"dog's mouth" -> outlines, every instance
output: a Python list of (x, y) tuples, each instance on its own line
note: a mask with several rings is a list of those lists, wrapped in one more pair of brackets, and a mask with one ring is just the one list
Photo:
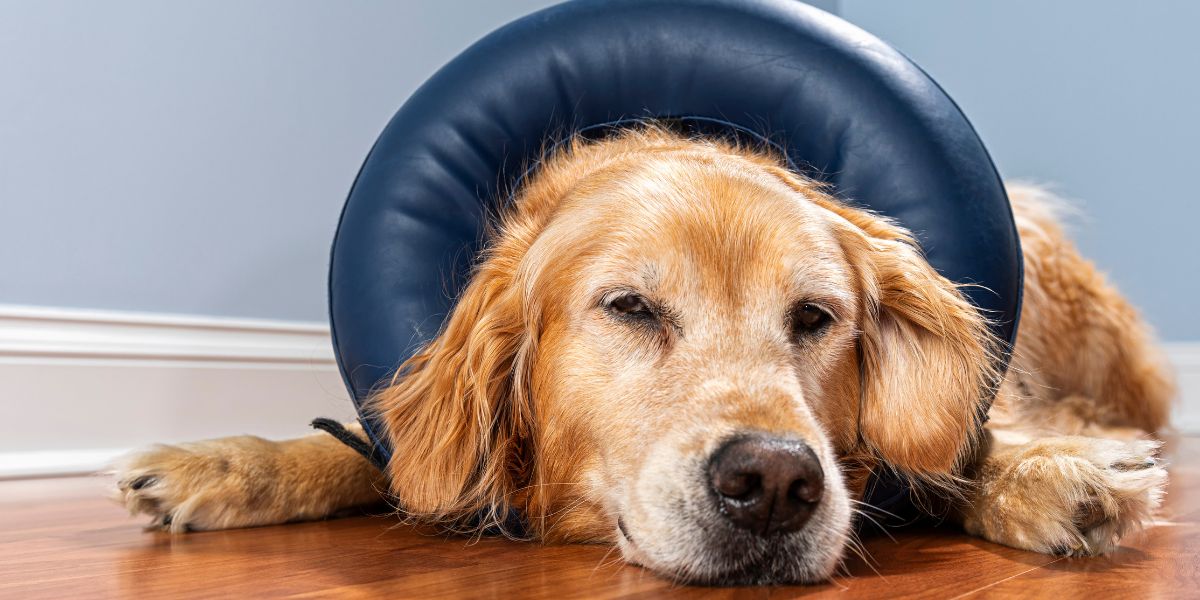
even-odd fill
[(616, 526), (624, 555), (630, 563), (640, 565), (662, 576), (682, 584), (709, 586), (729, 586), (811, 584), (825, 580), (828, 575), (809, 555), (813, 552), (812, 542), (806, 535), (793, 533), (778, 533), (764, 536), (727, 527), (721, 523), (699, 528), (704, 539), (694, 550), (698, 553), (683, 561), (669, 560), (663, 563), (653, 540), (647, 541), (647, 546), (638, 543), (625, 519), (618, 516)]
[(628, 544), (634, 544), (633, 538), (629, 532), (622, 517), (618, 517), (617, 522), (617, 526), (618, 530)]
[(628, 532), (619, 527), (621, 534), (633, 555), (631, 561), (680, 584), (707, 586), (742, 586), (808, 584), (822, 582), (827, 575), (813, 570), (802, 557), (807, 552), (785, 536), (775, 536), (771, 539), (757, 538), (750, 543), (732, 539), (725, 539), (707, 544), (708, 550), (688, 564), (662, 565), (647, 559)]

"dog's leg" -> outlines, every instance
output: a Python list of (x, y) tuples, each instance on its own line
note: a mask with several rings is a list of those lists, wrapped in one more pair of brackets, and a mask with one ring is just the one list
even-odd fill
[(1155, 456), (1160, 442), (1149, 440), (1125, 440), (1077, 436), (1032, 438), (1008, 431), (991, 431), (984, 457), (975, 469), (973, 487), (959, 512), (967, 532), (1004, 545), (1045, 553), (1095, 556), (1113, 550), (1122, 536), (1148, 523), (1163, 494), (1167, 475)]
[(327, 434), (317, 434), (303, 438), (277, 442), (251, 436), (240, 436), (176, 445), (158, 445), (127, 457), (116, 469), (118, 489), (115, 499), (126, 506), (132, 514), (145, 513), (153, 518), (152, 525), (175, 532), (235, 528), (324, 518), (345, 509), (381, 503), (383, 485), (380, 472), (361, 456)]
[(1063, 202), (1037, 189), (1011, 185), (1009, 189), (1024, 255), (1024, 295), (1019, 336), (1008, 378), (1023, 389), (1025, 400), (1016, 402), (1028, 426), (1045, 426), (1041, 417), (1025, 414), (1028, 409), (1054, 412), (1054, 428), (1086, 434), (1089, 427), (1134, 428), (1153, 433), (1167, 424), (1175, 391), (1173, 378), (1148, 326), (1138, 313), (1092, 263), (1081, 256), (1055, 217)]

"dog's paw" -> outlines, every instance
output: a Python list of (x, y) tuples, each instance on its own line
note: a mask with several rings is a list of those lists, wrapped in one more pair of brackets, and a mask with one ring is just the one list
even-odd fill
[(1133, 442), (1083, 437), (1062, 437), (1039, 440), (987, 459), (973, 504), (965, 510), (964, 526), (969, 532), (1000, 544), (1046, 553), (1080, 556), (1104, 554), (1114, 549), (1122, 536), (1147, 524), (1163, 496), (1167, 475), (1156, 457), (1159, 442), (1142, 440)]
[(125, 506), (132, 515), (145, 514), (152, 518), (150, 526), (176, 532), (244, 527), (271, 522), (278, 519), (267, 482), (276, 480), (270, 473), (274, 443), (260, 438), (246, 436), (177, 446), (159, 445), (127, 456), (115, 466), (116, 483), (115, 500)]

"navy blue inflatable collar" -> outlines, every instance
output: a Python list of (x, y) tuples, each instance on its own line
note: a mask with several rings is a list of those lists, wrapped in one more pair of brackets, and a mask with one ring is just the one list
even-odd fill
[[(1019, 242), (1003, 186), (980, 139), (952, 100), (917, 66), (875, 37), (827, 13), (792, 0), (577, 0), (534, 13), (487, 35), (440, 70), (401, 106), (371, 150), (346, 201), (332, 251), (329, 285), (330, 316), (337, 361), (379, 461), (385, 464), (391, 453), (377, 423), (363, 413), (363, 402), (398, 366), (434, 336), (451, 308), (484, 241), (485, 218), (506, 184), (517, 180), (552, 138), (629, 119), (674, 118), (702, 129), (749, 132), (774, 142), (798, 171), (830, 183), (845, 200), (891, 217), (915, 233), (931, 265), (954, 282), (978, 284), (966, 290), (972, 302), (991, 319), (997, 339), (1014, 343), (1021, 303), (1022, 267)], [(900, 479), (876, 477), (868, 502), (885, 509), (908, 494)], [(1005, 351), (997, 358), (1002, 372), (1009, 358)], [(991, 396), (981, 398), (981, 414), (990, 406)]]

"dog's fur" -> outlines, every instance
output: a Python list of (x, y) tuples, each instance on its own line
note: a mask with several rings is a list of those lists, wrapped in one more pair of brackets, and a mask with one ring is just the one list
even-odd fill
[[(1015, 355), (1003, 380), (992, 369), (999, 346), (976, 309), (925, 261), (908, 232), (882, 217), (845, 205), (822, 186), (790, 172), (770, 152), (643, 127), (597, 142), (577, 140), (545, 159), (500, 219), (490, 244), (440, 334), (373, 401), (395, 453), (385, 477), (328, 435), (280, 442), (243, 437), (156, 448), (134, 455), (119, 469), (119, 494), (125, 505), (173, 531), (263, 525), (324, 516), (379, 499), (378, 489), (386, 485), (406, 518), (458, 528), (492, 526), (508, 507), (525, 515), (531, 537), (552, 542), (615, 542), (626, 559), (686, 582), (813, 582), (830, 577), (848, 547), (856, 504), (872, 471), (889, 467), (911, 480), (930, 505), (941, 501), (968, 532), (992, 541), (1033, 551), (1089, 555), (1109, 552), (1123, 535), (1148, 521), (1167, 480), (1148, 435), (1165, 426), (1173, 387), (1145, 327), (1134, 311), (1074, 249), (1055, 218), (1055, 201), (1034, 188), (1008, 187), (1025, 255), (1025, 306)], [(711, 501), (704, 466), (720, 443), (750, 431), (803, 441), (814, 450), (825, 472), (824, 496), (806, 527), (793, 533), (765, 537), (729, 526)], [(796, 328), (792, 315), (804, 303), (828, 315), (819, 330)], [(977, 423), (980, 398), (1000, 386), (985, 429)], [(613, 308), (622, 296), (642, 299), (636, 315)]]

